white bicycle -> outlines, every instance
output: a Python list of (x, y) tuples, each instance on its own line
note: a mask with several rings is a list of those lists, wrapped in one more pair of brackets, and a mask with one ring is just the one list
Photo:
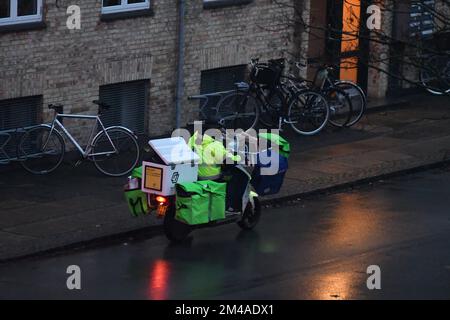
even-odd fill
[[(65, 142), (60, 131), (70, 140), (81, 155), (83, 160), (90, 160), (100, 172), (108, 176), (116, 177), (125, 175), (132, 171), (137, 164), (139, 160), (140, 153), (137, 138), (129, 129), (120, 126), (116, 126), (105, 128), (100, 118), (102, 111), (111, 108), (107, 105), (99, 101), (92, 101), (99, 106), (99, 111), (97, 116), (64, 114), (62, 105), (49, 105), (49, 108), (55, 111), (55, 115), (51, 124), (42, 124), (29, 129), (24, 134), (19, 141), (17, 153), (19, 162), (28, 171), (34, 174), (47, 174), (55, 170), (62, 163), (65, 152)], [(92, 128), (86, 148), (83, 149), (72, 134), (65, 128), (62, 122), (62, 118), (84, 119), (95, 121), (95, 125)]]

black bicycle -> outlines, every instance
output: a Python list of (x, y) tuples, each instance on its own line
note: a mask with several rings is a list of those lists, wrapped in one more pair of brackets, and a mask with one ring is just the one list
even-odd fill
[(439, 95), (450, 94), (450, 53), (448, 52), (438, 54), (430, 54), (422, 56), (422, 63), (419, 74), (420, 80), (424, 88), (429, 92), (435, 95)]
[(318, 92), (306, 87), (299, 89), (282, 83), (284, 64), (284, 60), (270, 60), (266, 63), (260, 63), (258, 59), (251, 59), (250, 83), (236, 83), (236, 90), (222, 98), (217, 105), (216, 109), (220, 119), (220, 123), (223, 127), (228, 128), (248, 130), (254, 128), (259, 124), (267, 128), (275, 128), (282, 129), (283, 124), (289, 124), (293, 130), (302, 135), (314, 135), (321, 131), (327, 124), (330, 113), (329, 107), (325, 97)]
[[(318, 66), (313, 82), (300, 78), (299, 80), (322, 93), (326, 97), (330, 107), (330, 112), (331, 112), (329, 121), (333, 126), (340, 127), (349, 127), (354, 125), (361, 120), (365, 112), (367, 105), (367, 99), (363, 89), (353, 82), (344, 80), (336, 79), (334, 76), (337, 66), (327, 65)], [(307, 66), (295, 61), (295, 65), (300, 71)]]

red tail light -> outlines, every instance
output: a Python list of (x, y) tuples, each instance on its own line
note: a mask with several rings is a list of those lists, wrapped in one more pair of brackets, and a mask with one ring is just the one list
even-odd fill
[(156, 198), (156, 202), (161, 205), (164, 204), (166, 204), (168, 200), (167, 199), (166, 197), (161, 196), (157, 196)]

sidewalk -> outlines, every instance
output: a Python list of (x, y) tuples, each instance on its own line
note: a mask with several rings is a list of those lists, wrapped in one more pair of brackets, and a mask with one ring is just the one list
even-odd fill
[[(291, 142), (292, 152), (288, 174), (280, 194), (262, 200), (298, 197), (304, 194), (407, 170), (441, 162), (450, 159), (450, 97), (428, 97), (414, 100), (408, 108), (395, 108), (369, 113), (357, 127), (345, 130), (328, 129), (316, 137), (300, 137), (287, 130), (285, 137)], [(37, 176), (29, 175), (19, 168), (0, 169), (0, 261), (51, 249), (154, 226), (162, 222), (152, 217), (133, 218), (129, 213), (122, 192), (123, 178), (106, 178), (100, 175), (89, 162), (77, 167), (65, 166), (48, 176)]]

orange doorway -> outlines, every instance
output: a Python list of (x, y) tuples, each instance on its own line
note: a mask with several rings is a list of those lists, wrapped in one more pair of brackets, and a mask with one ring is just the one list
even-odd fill
[[(349, 80), (354, 82), (358, 82), (358, 69), (359, 61), (358, 54), (360, 47), (359, 35), (361, 23), (361, 0), (344, 0), (342, 8), (342, 31), (341, 46), (340, 50), (341, 56), (344, 56), (339, 63), (340, 67), (340, 80)], [(355, 56), (351, 54), (355, 52)]]
[(366, 17), (367, 1), (357, 0), (326, 0), (327, 4), (327, 26), (331, 26), (328, 32), (327, 51), (329, 61), (340, 67), (337, 76), (342, 80), (349, 80), (359, 84), (363, 89), (367, 89), (367, 82), (368, 68), (366, 62), (368, 55), (368, 41), (364, 39), (367, 32), (365, 21)]

